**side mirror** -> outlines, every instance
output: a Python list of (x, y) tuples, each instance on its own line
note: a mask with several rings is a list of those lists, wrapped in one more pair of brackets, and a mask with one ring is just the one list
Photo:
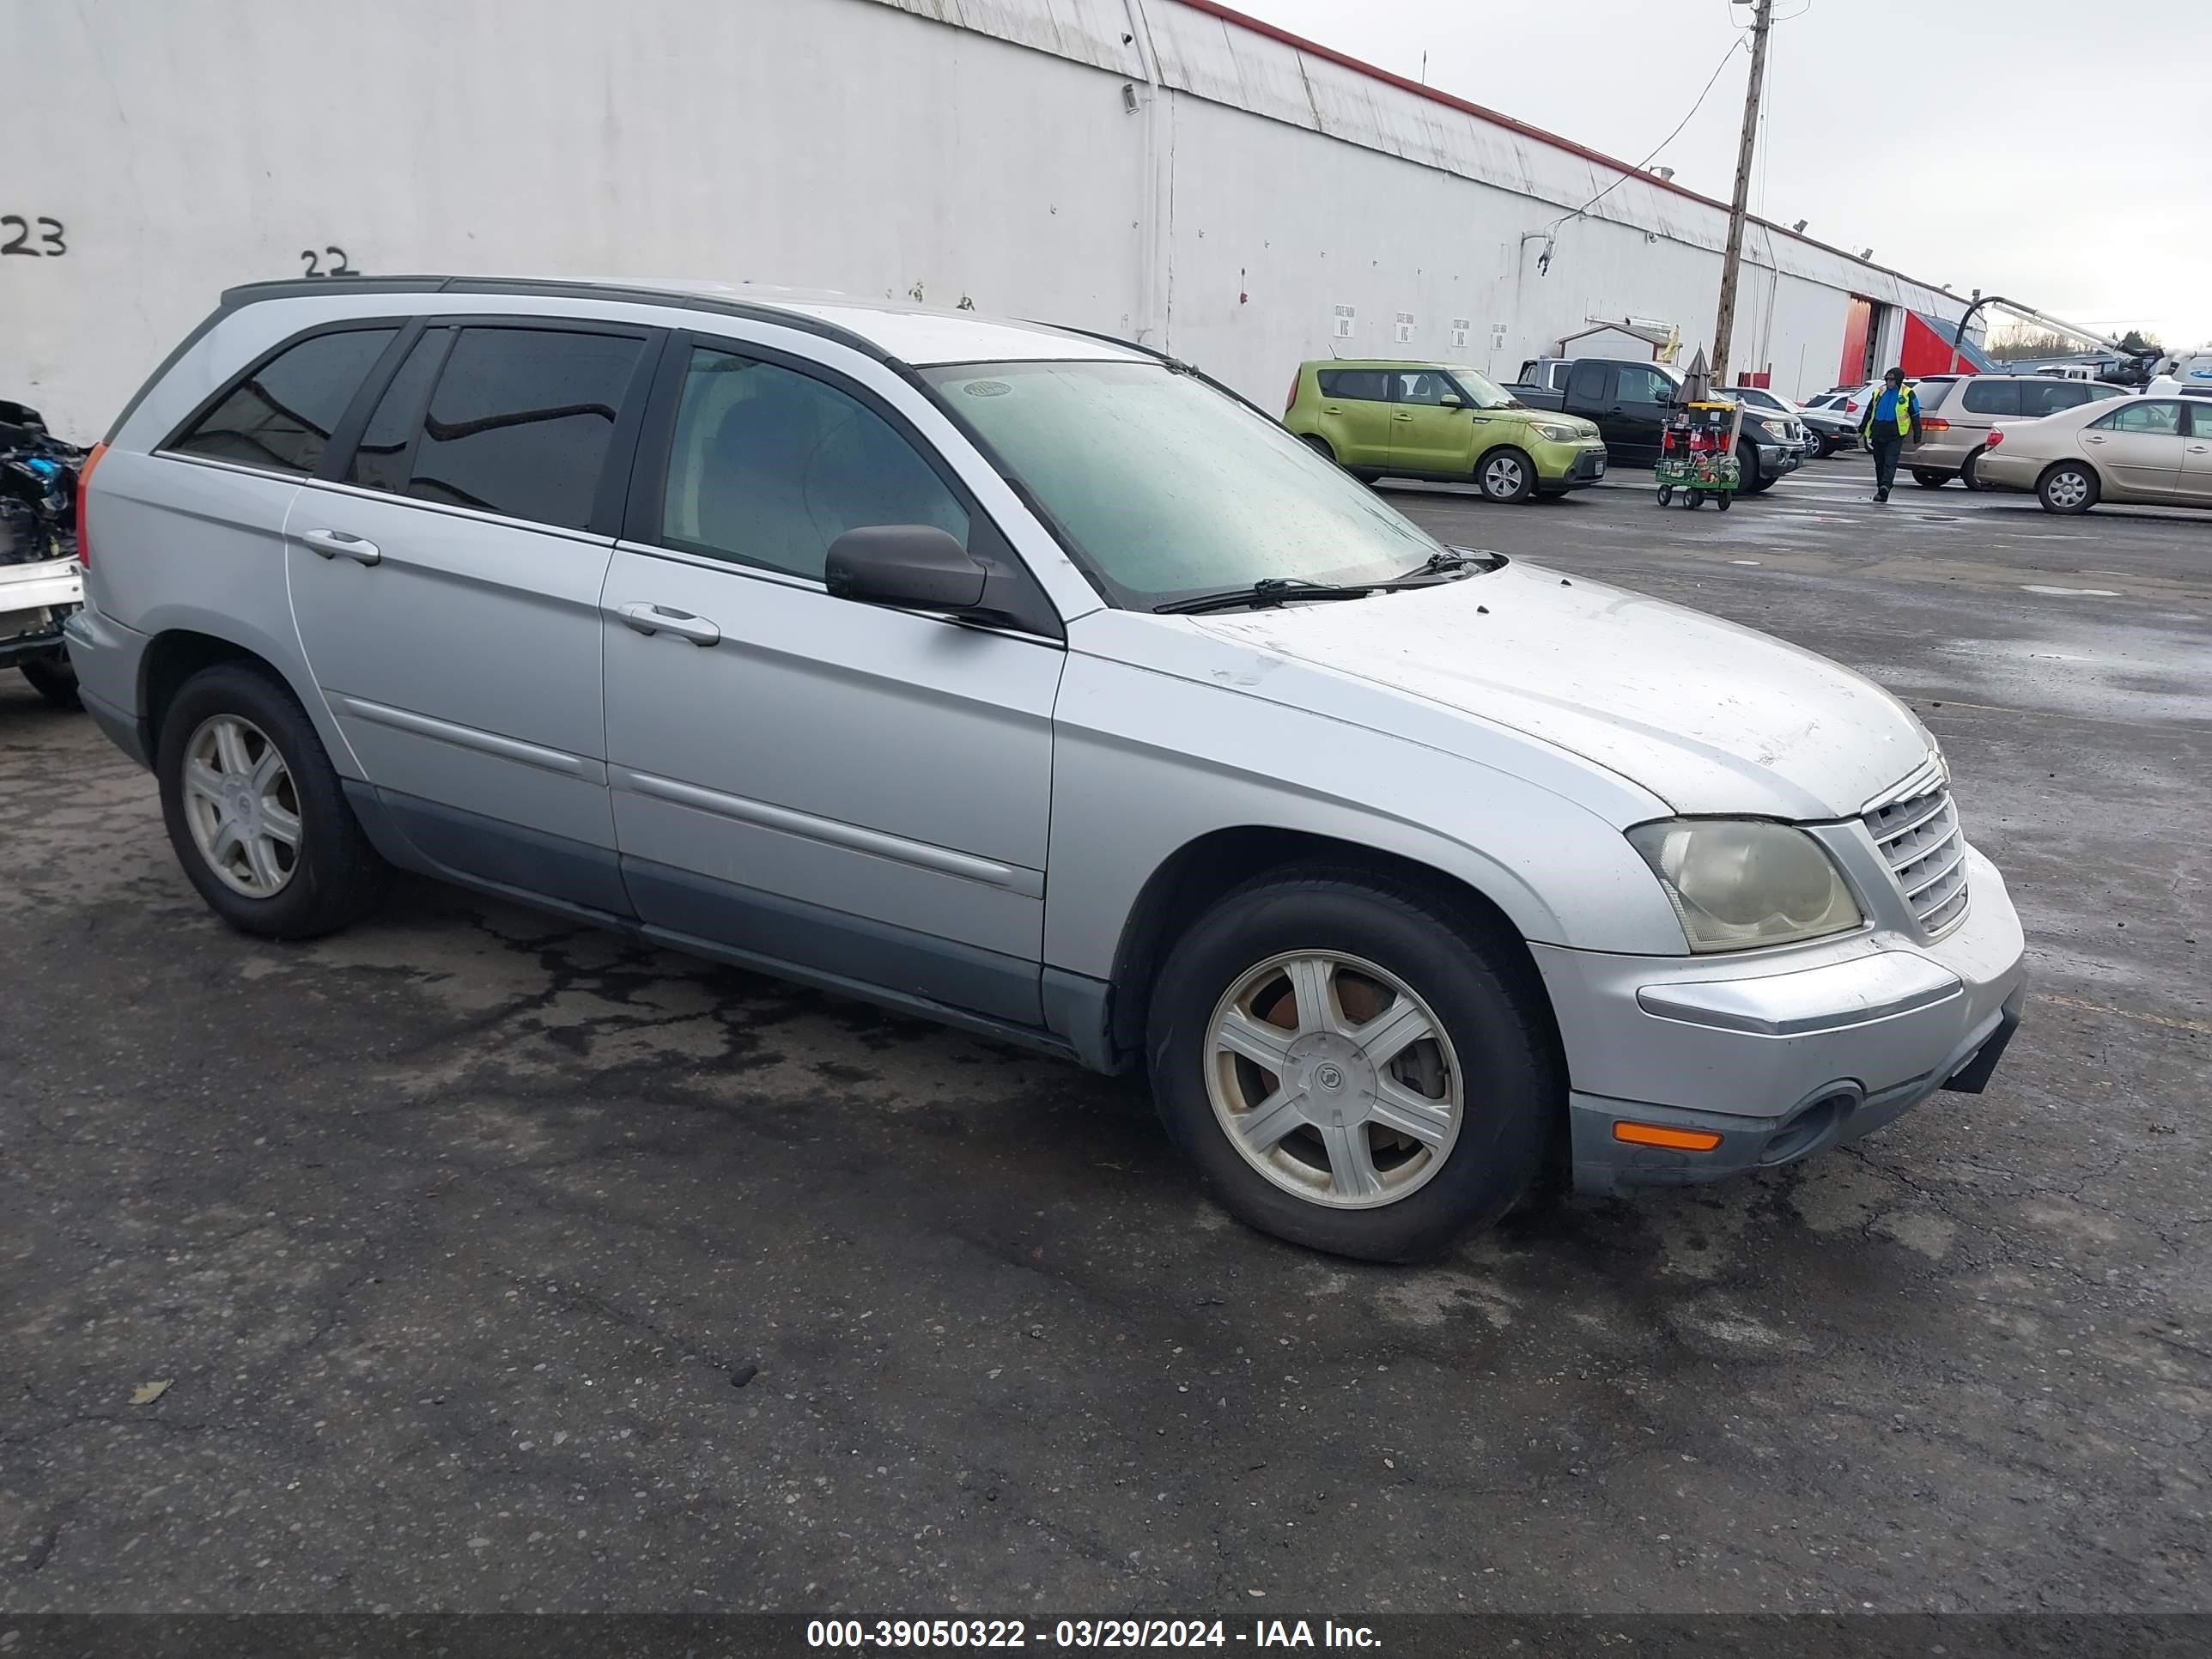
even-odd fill
[(1439, 405), (1445, 408), (1456, 409), (1463, 406), (1463, 401), (1459, 396), (1452, 394), (1444, 394), (1438, 398)]
[(830, 595), (876, 605), (950, 611), (970, 610), (981, 605), (987, 583), (987, 571), (951, 533), (935, 526), (907, 524), (866, 526), (845, 532), (832, 543), (826, 552), (825, 584)]

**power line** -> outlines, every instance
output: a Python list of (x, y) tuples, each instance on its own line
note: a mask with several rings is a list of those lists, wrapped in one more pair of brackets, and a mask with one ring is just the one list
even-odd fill
[(1631, 177), (1643, 174), (1651, 161), (1685, 129), (1696, 114), (1730, 59), (1746, 43), (1740, 34), (1728, 49), (1689, 111), (1677, 125), (1641, 161), (1580, 207), (1554, 221), (1547, 229), (1547, 234), (1569, 220), (1581, 216)]

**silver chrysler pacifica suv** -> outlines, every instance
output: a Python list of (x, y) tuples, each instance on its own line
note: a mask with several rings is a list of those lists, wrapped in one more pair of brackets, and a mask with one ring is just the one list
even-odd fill
[(1274, 423), (1186, 364), (1079, 331), (749, 288), (419, 277), (273, 283), (230, 292), (128, 405), (84, 477), (87, 604), (67, 624), (84, 701), (114, 741), (154, 770), (176, 856), (211, 908), (248, 933), (298, 939), (362, 917), (395, 865), (1114, 1070), (1144, 1067), (1167, 1127), (1238, 1217), (1291, 1240), (1359, 1257), (1409, 1259), (1497, 1217), (1553, 1162), (1585, 1191), (1691, 1182), (1797, 1158), (1883, 1123), (1941, 1089), (1979, 1091), (2020, 1018), (2023, 938), (2000, 876), (1965, 840), (1937, 746), (1906, 708), (1870, 683), (1802, 649), (1632, 593), (1437, 542)]

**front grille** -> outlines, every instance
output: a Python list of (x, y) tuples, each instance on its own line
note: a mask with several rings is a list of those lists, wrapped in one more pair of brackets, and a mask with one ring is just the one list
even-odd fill
[(1864, 820), (1907, 905), (1930, 936), (1945, 931), (1963, 916), (1969, 903), (1964, 843), (1948, 788), (1940, 788), (1865, 813)]

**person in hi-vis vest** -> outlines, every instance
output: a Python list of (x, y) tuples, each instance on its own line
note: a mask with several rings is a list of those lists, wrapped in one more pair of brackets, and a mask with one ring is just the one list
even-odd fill
[(1876, 487), (1873, 500), (1876, 504), (1887, 502), (1906, 435), (1917, 441), (1922, 434), (1922, 416), (1915, 388), (1905, 383), (1902, 368), (1892, 367), (1885, 375), (1881, 392), (1872, 398), (1862, 427), (1862, 435), (1875, 460)]

